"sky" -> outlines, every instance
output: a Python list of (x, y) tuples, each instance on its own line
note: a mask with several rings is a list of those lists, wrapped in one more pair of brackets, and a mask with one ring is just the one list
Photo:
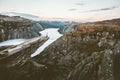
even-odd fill
[(116, 18), (120, 18), (120, 0), (0, 0), (0, 12), (14, 12), (23, 13), (32, 14), (43, 18), (50, 19), (60, 19), (65, 20), (82, 21), (96, 21), (110, 19)]

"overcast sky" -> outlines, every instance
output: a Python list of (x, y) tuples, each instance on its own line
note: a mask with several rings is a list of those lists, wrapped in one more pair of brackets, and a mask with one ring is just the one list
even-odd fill
[(27, 13), (35, 15), (42, 17), (49, 18), (61, 18), (73, 20), (82, 21), (92, 21), (108, 19), (116, 18), (120, 18), (120, 0), (0, 0), (0, 12), (12, 12)]

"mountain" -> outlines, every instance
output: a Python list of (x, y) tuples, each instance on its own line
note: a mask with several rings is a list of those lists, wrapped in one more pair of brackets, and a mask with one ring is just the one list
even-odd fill
[(26, 18), (32, 20), (39, 21), (41, 19), (39, 18), (41, 17), (30, 14), (23, 13), (11, 12), (1, 12), (0, 14), (3, 15), (14, 16), (18, 16)]
[[(40, 54), (34, 57), (30, 57), (30, 56), (35, 50), (34, 46), (35, 47), (37, 47), (39, 42), (37, 42), (33, 44), (31, 44), (32, 46), (27, 48), (26, 50), (22, 50), (14, 55), (2, 60), (0, 60), (0, 76), (1, 74), (0, 79), (3, 80), (119, 80), (120, 78), (120, 69), (119, 71), (120, 65), (120, 24), (119, 19), (113, 19), (113, 20), (97, 22), (90, 23), (78, 24), (76, 28), (72, 31), (65, 34), (43, 50)], [(3, 52), (7, 53), (7, 51), (3, 50), (0, 54), (4, 53)]]
[(46, 28), (57, 28), (62, 27), (70, 23), (69, 21), (50, 21), (46, 19), (44, 20), (43, 21), (42, 17), (37, 16), (30, 14), (23, 13), (11, 12), (0, 12), (1, 15), (14, 16), (18, 16), (32, 20), (34, 20), (31, 22), (37, 23), (38, 26), (38, 23), (43, 26), (44, 30)]
[[(32, 23), (34, 23), (34, 26), (37, 26), (35, 27), (37, 31), (40, 31), (47, 28), (60, 28), (60, 30), (64, 28), (63, 27), (69, 24), (71, 22), (67, 21), (50, 21), (46, 19), (44, 21), (43, 18), (38, 16), (33, 15), (24, 13), (10, 12), (2, 12), (0, 13), (1, 15), (12, 16), (10, 17), (14, 16), (18, 16), (31, 20)], [(39, 29), (38, 30), (38, 28), (39, 28)]]
[(65, 26), (70, 23), (68, 22), (64, 21), (66, 22), (58, 21), (38, 21), (36, 22), (43, 26), (44, 29), (49, 28), (60, 28)]
[(64, 34), (75, 30), (75, 29), (80, 23), (75, 22), (71, 22), (59, 28), (59, 32), (62, 34)]
[(26, 39), (40, 36), (39, 30), (38, 32), (36, 29), (37, 26), (33, 26), (33, 22), (32, 24), (31, 20), (18, 16), (11, 16), (13, 17), (10, 16), (0, 15), (0, 41), (3, 41), (13, 39), (23, 38)]
[(30, 38), (41, 35), (39, 33), (39, 32), (47, 28), (59, 28), (63, 27), (68, 24), (69, 24), (69, 22), (53, 21), (35, 21), (25, 18), (24, 18), (20, 16), (12, 16), (0, 15), (0, 21), (1, 19), (0, 25), (1, 29), (0, 27), (0, 34), (1, 32), (0, 37), (0, 41), (3, 41), (11, 39), (15, 39), (22, 38), (27, 39), (25, 38)]
[[(67, 33), (45, 49), (42, 53), (35, 57), (34, 58), (33, 60), (40, 64), (43, 64), (45, 67), (45, 69), (43, 68), (38, 71), (33, 71), (35, 75), (35, 77), (33, 79), (36, 77), (41, 80), (41, 79), (46, 80), (90, 80), (119, 80), (120, 78), (120, 71), (119, 69), (120, 65), (119, 61), (120, 61), (120, 24), (119, 19), (113, 19), (113, 20), (97, 22), (93, 23), (80, 24), (76, 27), (74, 31), (70, 32)], [(40, 77), (36, 76), (38, 73)]]

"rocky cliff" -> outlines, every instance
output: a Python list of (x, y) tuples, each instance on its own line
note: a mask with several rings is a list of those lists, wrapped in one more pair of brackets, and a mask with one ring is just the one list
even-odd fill
[[(47, 39), (48, 41), (48, 37), (35, 37), (37, 38), (33, 38), (26, 41), (26, 42), (16, 46), (5, 47), (1, 49), (4, 49), (0, 51), (0, 80), (18, 80), (16, 79), (21, 80), (23, 77), (23, 80), (25, 80), (24, 75), (26, 76), (30, 76), (28, 75), (27, 74), (27, 73), (30, 74), (32, 73), (28, 71), (30, 70), (30, 71), (35, 68), (36, 69), (41, 67), (45, 67), (37, 63), (32, 60), (31, 59), (31, 54), (33, 54), (39, 46), (40, 47)], [(32, 67), (34, 68), (31, 68)]]
[[(119, 69), (120, 65), (119, 61), (120, 57), (120, 27), (118, 19), (115, 20), (113, 20), (105, 24), (104, 21), (99, 23), (100, 22), (85, 24), (80, 24), (74, 31), (67, 33), (62, 37), (55, 42), (47, 48), (38, 56), (37, 56), (34, 58), (38, 63), (43, 64), (47, 66), (47, 68), (42, 71), (39, 72), (40, 75), (38, 76), (43, 76), (37, 79), (50, 80), (119, 80), (120, 78), (120, 71)], [(49, 77), (44, 77), (47, 76)]]
[(59, 32), (62, 34), (64, 34), (68, 32), (74, 31), (75, 29), (75, 28), (80, 24), (76, 22), (72, 22), (68, 24), (59, 28)]
[(33, 25), (33, 24), (30, 20), (17, 16), (11, 16), (13, 17), (8, 16), (0, 15), (0, 41), (3, 41), (11, 39), (24, 38), (26, 39), (40, 36), (39, 32), (37, 31)]
[[(109, 24), (109, 20), (105, 25), (104, 21), (99, 23), (99, 22), (83, 24), (78, 25), (75, 29), (74, 31), (67, 33), (52, 44), (49, 46), (41, 53), (38, 56), (28, 59), (25, 56), (24, 58), (25, 54), (31, 51), (31, 47), (24, 51), (26, 52), (25, 53), (18, 56), (11, 57), (3, 60), (5, 60), (6, 61), (1, 61), (0, 65), (2, 65), (0, 68), (0, 79), (5, 80), (119, 80), (120, 78), (120, 69), (119, 71), (120, 63), (120, 27), (119, 22), (115, 21), (120, 19), (117, 19), (110, 22), (112, 24)], [(16, 63), (16, 59), (19, 63), (17, 65), (13, 66), (12, 67), (11, 62), (12, 64)], [(39, 44), (35, 44), (33, 45), (37, 45)]]

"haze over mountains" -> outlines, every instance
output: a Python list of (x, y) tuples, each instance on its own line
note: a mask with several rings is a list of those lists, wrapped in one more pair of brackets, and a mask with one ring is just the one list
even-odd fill
[(22, 13), (12, 12), (1, 12), (0, 14), (4, 15), (13, 16), (19, 16), (29, 19), (38, 21), (36, 20), (40, 20), (40, 17), (34, 15)]
[(20, 16), (31, 20), (38, 21), (42, 21), (40, 20), (45, 21), (64, 21), (62, 22), (67, 21), (73, 21), (68, 19), (62, 18), (58, 18), (60, 17), (56, 18), (52, 17), (51, 18), (47, 17), (38, 16), (27, 13), (23, 13), (13, 12), (0, 12), (0, 14), (4, 15), (13, 16)]
[[(0, 20), (1, 20), (0, 24), (1, 28), (1, 36), (2, 34), (1, 39), (3, 41), (11, 39), (26, 38), (24, 39), (29, 38), (31, 38), (33, 35), (33, 37), (41, 34), (38, 32), (41, 31), (47, 28), (62, 28), (66, 25), (72, 22), (66, 21), (41, 21), (31, 20), (31, 19), (35, 18), (34, 19), (37, 17), (34, 18), (34, 16), (32, 16), (25, 14), (26, 15), (22, 14), (23, 15), (20, 14), (16, 15), (12, 16), (14, 15), (10, 16), (8, 16), (0, 15)], [(27, 19), (23, 17), (28, 17)]]
[(120, 0), (0, 0), (0, 80), (120, 80)]
[(15, 39), (27, 39), (19, 44), (13, 45), (4, 45), (3, 46), (4, 42), (0, 48), (0, 79), (3, 80), (108, 80), (119, 80), (120, 78), (120, 69), (119, 71), (120, 63), (120, 18), (109, 20), (94, 22), (84, 23), (57, 21), (37, 21), (28, 19), (18, 16), (10, 16), (0, 15), (0, 41), (3, 42), (7, 40)]

